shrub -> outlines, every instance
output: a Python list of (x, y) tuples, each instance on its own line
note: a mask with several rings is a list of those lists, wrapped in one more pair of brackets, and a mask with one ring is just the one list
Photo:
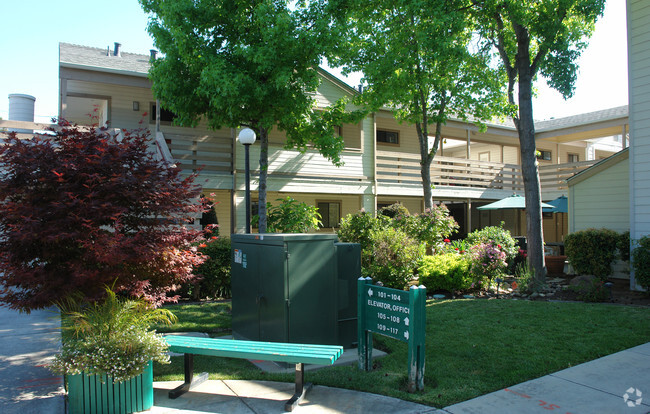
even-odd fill
[(500, 226), (489, 226), (479, 230), (477, 230), (467, 235), (466, 242), (473, 246), (490, 243), (500, 247), (498, 248), (506, 254), (506, 260), (512, 259), (517, 255), (518, 251), (515, 239), (513, 238), (508, 230), (503, 229), (504, 222), (501, 222)]
[(188, 296), (195, 300), (204, 299), (229, 298), (231, 295), (231, 244), (229, 238), (217, 238), (201, 245), (199, 251), (207, 257), (205, 262), (195, 268), (194, 273), (201, 278), (198, 282), (186, 285), (185, 290)]
[(611, 264), (616, 256), (616, 252), (619, 236), (615, 231), (607, 229), (588, 229), (569, 234), (565, 238), (565, 251), (572, 266), (578, 274), (593, 275), (605, 280), (611, 274)]
[(634, 275), (636, 282), (644, 288), (650, 293), (650, 236), (643, 236), (642, 238), (635, 242), (635, 247), (632, 252), (632, 264), (634, 271)]
[(113, 132), (106, 129), (85, 129), (60, 121), (53, 135), (23, 140), (11, 133), (0, 145), (0, 238), (0, 299), (14, 309), (29, 310), (47, 307), (75, 292), (80, 292), (87, 300), (94, 301), (106, 295), (101, 286), (113, 285), (116, 291), (157, 303), (176, 300), (166, 294), (177, 286), (193, 279), (192, 268), (204, 259), (191, 246), (201, 232), (178, 225), (192, 220), (204, 207), (192, 201), (199, 195), (200, 188), (192, 183), (196, 175), (181, 178), (181, 170), (156, 159), (149, 149), (151, 140), (146, 130)]
[(630, 231), (627, 231), (620, 234), (618, 240), (617, 245), (619, 252), (621, 260), (626, 261), (630, 261)]
[(404, 289), (411, 280), (418, 261), (424, 254), (424, 246), (411, 238), (405, 232), (392, 228), (385, 228), (372, 231), (370, 235), (371, 248), (362, 251), (362, 263), (366, 263), (362, 270), (365, 276), (369, 276), (375, 280), (381, 282), (387, 287), (398, 289)]
[(385, 216), (379, 216), (375, 218), (372, 214), (367, 213), (363, 210), (354, 214), (349, 214), (341, 220), (340, 226), (337, 232), (339, 238), (342, 242), (359, 243), (362, 251), (371, 248), (371, 236), (372, 232), (389, 227), (390, 219)]
[(483, 282), (487, 279), (489, 288), (489, 284), (493, 278), (503, 275), (507, 269), (506, 254), (500, 246), (491, 242), (486, 243), (481, 243), (472, 247), (470, 258), (471, 258), (470, 271), (472, 277), (476, 283)]
[[(277, 199), (281, 204), (274, 206), (270, 203), (267, 203), (267, 231), (271, 233), (306, 233), (317, 228), (322, 224), (320, 220), (321, 216), (316, 206), (311, 206), (304, 202), (299, 202), (288, 195), (285, 199)], [(256, 226), (259, 220), (259, 216), (255, 215), (252, 220), (252, 225)]]
[(390, 218), (394, 218), (397, 216), (409, 216), (410, 214), (409, 210), (404, 206), (400, 203), (394, 203), (394, 204), (382, 208), (378, 211), (378, 215), (382, 215)]
[(457, 231), (459, 226), (452, 216), (449, 214), (449, 210), (443, 205), (439, 205), (420, 214), (412, 215), (396, 215), (391, 222), (392, 226), (405, 232), (411, 237), (425, 244), (428, 250), (432, 250), (437, 246), (443, 245), (443, 240), (447, 238)]
[[(436, 244), (442, 244), (444, 239), (459, 227), (445, 206), (435, 207), (431, 210), (418, 215), (409, 215), (408, 210), (399, 204), (383, 208), (382, 212), (396, 213), (393, 217), (381, 214), (376, 217), (362, 211), (355, 214), (350, 214), (343, 218), (337, 233), (341, 241), (346, 242), (359, 243), (362, 251), (362, 269), (364, 273), (372, 277), (378, 277), (384, 284), (403, 288), (410, 279), (412, 271), (416, 266), (416, 262), (407, 263), (408, 260), (416, 260), (427, 248)], [(386, 269), (381, 269), (380, 262), (386, 263)], [(394, 235), (397, 239), (389, 240), (390, 235)]]
[(455, 252), (453, 253), (447, 253), (424, 257), (419, 261), (418, 265), (419, 283), (427, 287), (428, 292), (439, 290), (446, 290), (450, 292), (461, 291), (465, 291), (471, 289), (472, 279), (469, 273), (469, 267), (470, 263), (468, 257)]

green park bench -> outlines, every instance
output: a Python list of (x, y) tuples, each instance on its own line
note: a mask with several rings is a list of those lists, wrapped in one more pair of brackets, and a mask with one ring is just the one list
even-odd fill
[(343, 347), (332, 345), (320, 345), (248, 341), (240, 340), (175, 336), (165, 336), (170, 351), (178, 353), (184, 353), (184, 383), (175, 389), (169, 391), (169, 399), (175, 399), (195, 386), (207, 380), (208, 374), (203, 373), (193, 378), (193, 355), (200, 355), (270, 361), (295, 364), (295, 392), (285, 405), (285, 411), (292, 411), (299, 403), (313, 384), (304, 384), (304, 364), (332, 365), (343, 353)]

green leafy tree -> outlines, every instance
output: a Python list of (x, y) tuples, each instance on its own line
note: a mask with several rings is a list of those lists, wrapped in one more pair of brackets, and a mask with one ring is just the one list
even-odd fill
[(534, 82), (539, 75), (545, 78), (548, 84), (567, 98), (572, 96), (578, 69), (575, 62), (587, 45), (586, 39), (592, 34), (596, 19), (603, 13), (605, 0), (472, 0), (472, 13), (479, 23), (481, 37), (496, 50), (500, 58), (502, 71), (507, 77), (507, 91), (509, 103), (518, 107), (512, 117), (519, 135), (522, 170), (526, 200), (527, 220), (528, 260), (534, 271), (537, 284), (543, 284), (546, 273), (544, 264), (541, 195), (538, 165), (535, 153), (535, 131), (532, 100)]
[(274, 127), (287, 132), (286, 148), (294, 147), (304, 151), (309, 144), (336, 165), (341, 165), (340, 153), (344, 146), (342, 138), (334, 134), (334, 125), (357, 121), (364, 113), (346, 111), (345, 101), (340, 101), (323, 111), (316, 111), (314, 94), (319, 84), (318, 66), (322, 52), (332, 39), (327, 28), (327, 21), (307, 12), (302, 7), (290, 8), (287, 0), (222, 0), (208, 1), (178, 0), (172, 1), (140, 0), (143, 9), (150, 14), (149, 32), (165, 56), (153, 62), (150, 72), (154, 95), (160, 100), (161, 105), (177, 114), (176, 124), (194, 126), (203, 117), (211, 128), (248, 126), (255, 131), (260, 142), (259, 211), (259, 232), (267, 232), (268, 133)]
[[(333, 64), (342, 65), (347, 72), (363, 71), (363, 80), (368, 84), (362, 95), (363, 102), (373, 110), (386, 106), (392, 109), (397, 119), (415, 126), (418, 136), (423, 190), (426, 209), (433, 209), (430, 168), (442, 140), (442, 127), (450, 117), (481, 120), (489, 119), (504, 110), (506, 103), (499, 72), (489, 66), (489, 54), (478, 48), (473, 36), (473, 28), (465, 10), (466, 0), (429, 1), (369, 0), (330, 0), (330, 10), (335, 22), (334, 28), (341, 40), (336, 43), (329, 58)], [(429, 136), (434, 136), (433, 146), (429, 145)]]

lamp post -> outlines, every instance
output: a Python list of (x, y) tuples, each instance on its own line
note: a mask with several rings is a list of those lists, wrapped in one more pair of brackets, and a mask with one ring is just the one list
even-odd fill
[(245, 192), (246, 214), (246, 232), (247, 234), (251, 233), (251, 211), (250, 188), (250, 171), (249, 148), (256, 140), (256, 134), (251, 128), (243, 128), (238, 135), (239, 142), (245, 146)]

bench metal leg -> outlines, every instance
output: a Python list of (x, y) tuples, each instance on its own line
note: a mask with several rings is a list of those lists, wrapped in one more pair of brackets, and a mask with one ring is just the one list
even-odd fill
[(303, 398), (306, 394), (314, 385), (311, 383), (304, 384), (304, 363), (296, 363), (295, 380), (295, 392), (291, 399), (286, 402), (285, 407), (285, 411), (291, 412), (301, 402)]
[(178, 387), (174, 389), (169, 391), (168, 395), (170, 399), (175, 399), (188, 391), (198, 385), (204, 382), (208, 379), (208, 373), (206, 372), (199, 374), (195, 379), (193, 376), (193, 354), (184, 353), (184, 383)]

